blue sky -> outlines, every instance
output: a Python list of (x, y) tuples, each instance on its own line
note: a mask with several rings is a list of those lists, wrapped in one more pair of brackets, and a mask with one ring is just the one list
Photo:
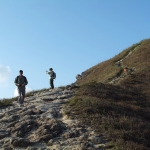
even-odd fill
[(123, 1), (119, 0), (46, 0), (6, 0), (0, 0), (0, 98), (6, 98), (13, 97), (16, 86), (14, 84), (14, 80), (20, 69), (22, 69), (29, 82), (27, 88), (30, 89), (35, 90), (49, 87), (49, 78), (45, 71), (52, 67), (57, 74), (57, 78), (54, 83), (56, 87), (69, 84), (75, 82), (75, 77), (76, 75), (97, 64), (112, 57), (133, 44), (150, 37), (150, 22), (149, 18), (150, 12), (150, 0), (127, 0)]

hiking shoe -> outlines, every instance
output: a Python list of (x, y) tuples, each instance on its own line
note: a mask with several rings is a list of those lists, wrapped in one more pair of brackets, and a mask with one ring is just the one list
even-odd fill
[(20, 103), (20, 107), (23, 107), (25, 105), (21, 104)]
[(52, 91), (54, 89), (50, 88), (49, 91)]

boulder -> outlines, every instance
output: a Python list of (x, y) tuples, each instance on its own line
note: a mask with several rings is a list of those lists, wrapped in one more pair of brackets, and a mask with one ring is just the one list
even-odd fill
[(72, 85), (67, 85), (65, 88), (65, 90), (71, 90), (79, 87), (74, 83), (70, 84)]
[(79, 132), (76, 130), (74, 131), (72, 131), (66, 132), (62, 135), (65, 139), (78, 137), (79, 136)]
[(30, 115), (34, 115), (35, 114), (33, 110), (29, 109), (30, 110), (27, 110), (23, 112), (20, 114), (21, 116)]
[(32, 148), (31, 146), (26, 149), (27, 150), (39, 150), (39, 148)]
[(8, 128), (13, 127), (17, 122), (18, 124), (18, 121), (14, 121), (14, 122), (8, 124), (7, 127)]
[(8, 136), (10, 133), (4, 130), (0, 130), (0, 139), (2, 139)]
[(48, 141), (47, 146), (52, 146), (54, 144), (53, 139), (52, 139)]
[(78, 74), (77, 73), (76, 78), (77, 80), (81, 80), (82, 79), (82, 75)]
[(7, 145), (2, 145), (4, 146), (0, 149), (3, 150), (13, 150), (13, 148), (11, 146)]
[(65, 95), (67, 94), (56, 97), (59, 99), (64, 99), (69, 97), (69, 95)]
[(54, 96), (46, 96), (42, 98), (41, 99), (45, 101), (52, 101), (58, 98), (56, 97), (58, 96), (52, 95)]
[(46, 141), (46, 142), (53, 138), (54, 137), (59, 136), (62, 132), (64, 128), (63, 124), (59, 121), (52, 119), (50, 119), (46, 122), (44, 122), (40, 124), (40, 126), (35, 132), (36, 137), (37, 141)]
[(2, 113), (0, 113), (0, 119), (4, 117), (4, 114)]
[(100, 137), (92, 136), (88, 138), (88, 140), (96, 144), (101, 144), (102, 142), (102, 138)]
[(39, 141), (42, 142), (42, 141), (47, 142), (51, 139), (52, 139), (53, 136), (51, 134), (47, 134), (39, 137)]
[(63, 94), (71, 94), (74, 93), (70, 90), (65, 90), (64, 89)]
[(31, 145), (31, 143), (28, 139), (22, 138), (13, 138), (10, 140), (10, 144), (14, 147), (27, 147)]
[(36, 128), (37, 124), (38, 125), (36, 121), (32, 120), (28, 120), (20, 122), (19, 122), (15, 124), (15, 126), (11, 128), (11, 132), (13, 133), (18, 137), (24, 137), (25, 135), (26, 134), (32, 130), (32, 129)]

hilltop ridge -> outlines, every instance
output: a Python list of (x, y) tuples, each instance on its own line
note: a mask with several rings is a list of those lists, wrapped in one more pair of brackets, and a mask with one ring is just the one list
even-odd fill
[[(114, 57), (90, 68), (83, 72), (82, 73), (83, 79), (76, 82), (81, 85), (88, 82), (93, 81), (99, 82), (106, 83), (110, 82), (113, 78), (120, 76), (123, 72), (123, 67), (127, 66), (128, 67), (131, 69), (135, 70), (135, 73), (140, 73), (145, 70), (148, 70), (150, 66), (150, 58), (149, 60), (150, 54), (150, 39), (146, 39), (148, 40), (143, 40), (140, 42), (136, 44), (134, 44), (130, 47), (124, 50), (120, 53)], [(124, 64), (123, 65), (122, 67), (117, 67), (117, 64), (115, 64), (119, 61), (120, 61)]]

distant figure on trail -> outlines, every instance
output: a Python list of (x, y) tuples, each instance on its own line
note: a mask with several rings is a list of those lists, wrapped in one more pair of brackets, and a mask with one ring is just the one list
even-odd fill
[(23, 77), (23, 71), (21, 70), (19, 71), (20, 75), (16, 77), (14, 82), (15, 84), (18, 88), (17, 87), (19, 98), (18, 96), (18, 101), (20, 105), (21, 106), (22, 106), (24, 101), (25, 95), (25, 87), (28, 83), (27, 79), (24, 75)]
[(82, 76), (79, 74), (77, 74), (76, 78), (77, 80), (82, 79)]
[(121, 67), (121, 62), (119, 60), (117, 63), (116, 61), (116, 66), (119, 67)]
[(124, 74), (127, 75), (128, 75), (128, 67), (125, 67), (124, 70)]
[(51, 71), (48, 72), (47, 70), (46, 73), (47, 74), (51, 75), (50, 76), (49, 80), (50, 78), (50, 84), (51, 88), (49, 89), (54, 89), (54, 79), (56, 78), (56, 74), (53, 70), (52, 68), (48, 69)]

